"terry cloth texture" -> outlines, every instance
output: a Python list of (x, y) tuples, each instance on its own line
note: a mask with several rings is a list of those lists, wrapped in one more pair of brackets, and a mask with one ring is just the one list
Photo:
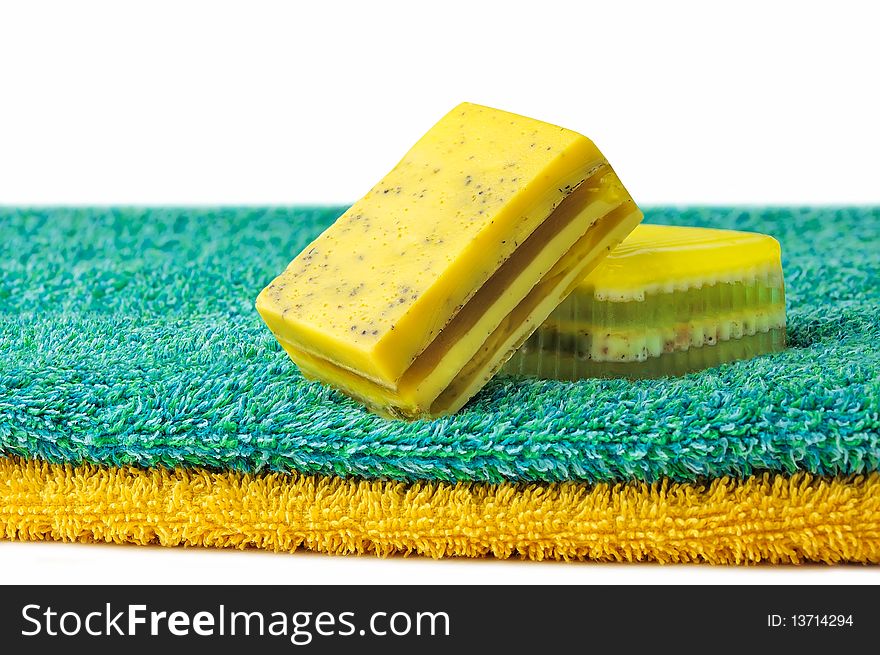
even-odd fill
[(60, 462), (179, 467), (205, 467), (244, 472), (280, 471), (416, 481), (537, 481), (694, 480), (702, 476), (746, 476), (758, 470), (843, 475), (877, 470), (880, 456), (880, 208), (658, 208), (645, 211), (649, 222), (755, 230), (776, 236), (782, 244), (788, 299), (789, 350), (675, 379), (551, 381), (496, 377), (460, 414), (429, 422), (403, 423), (378, 418), (337, 392), (304, 380), (259, 319), (252, 305), (258, 291), (344, 209), (322, 208), (125, 209), (0, 208), (0, 454)]
[(619, 561), (702, 562), (722, 564), (826, 562), (880, 563), (880, 474), (825, 479), (801, 472), (791, 476), (767, 473), (741, 480), (722, 478), (703, 483), (638, 482), (590, 485), (583, 483), (504, 484), (372, 481), (272, 473), (258, 475), (189, 469), (77, 466), (0, 458), (0, 534), (10, 539), (82, 541), (264, 549), (289, 552), (301, 547), (328, 553), (416, 553), (431, 556), (482, 556)]

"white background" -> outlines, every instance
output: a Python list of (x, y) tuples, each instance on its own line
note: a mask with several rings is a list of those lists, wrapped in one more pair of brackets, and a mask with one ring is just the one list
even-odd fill
[[(430, 9), (417, 2), (152, 2), (25, 2), (0, 4), (0, 204), (247, 204), (348, 203), (363, 194), (436, 119), (464, 99), (554, 122), (587, 134), (603, 149), (639, 203), (880, 203), (880, 46), (878, 12), (870, 2), (732, 2), (724, 10), (705, 2), (435, 2)], [(448, 582), (630, 582), (634, 581), (745, 582), (771, 578), (791, 582), (876, 581), (875, 570), (853, 567), (801, 569), (579, 565), (357, 558), (2, 542), (0, 552), (5, 582), (63, 581)]]

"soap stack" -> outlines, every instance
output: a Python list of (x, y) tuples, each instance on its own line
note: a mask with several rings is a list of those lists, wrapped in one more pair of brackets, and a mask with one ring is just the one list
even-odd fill
[(880, 209), (654, 209), (642, 214), (593, 142), (566, 129), (467, 103), (451, 111), (367, 195), (350, 208), (228, 209), (0, 209), (0, 333), (5, 355), (0, 375), (0, 533), (11, 539), (44, 539), (358, 553), (715, 563), (880, 562), (880, 376), (877, 253), (867, 245), (880, 238)]

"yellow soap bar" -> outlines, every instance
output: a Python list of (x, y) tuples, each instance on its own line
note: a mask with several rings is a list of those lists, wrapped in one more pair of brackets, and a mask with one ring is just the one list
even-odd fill
[(594, 376), (648, 377), (679, 374), (783, 348), (785, 337), (785, 301), (779, 242), (767, 235), (727, 230), (641, 224), (578, 285), (508, 363), (506, 372), (564, 379)]
[(288, 353), (306, 375), (340, 388), (380, 413), (405, 418), (427, 417), (455, 411), (487, 381), (536, 326), (541, 323), (583, 275), (642, 219), (639, 210), (593, 142), (570, 130), (495, 109), (464, 102), (447, 114), (413, 146), (396, 167), (304, 250), (257, 296), (257, 310)]

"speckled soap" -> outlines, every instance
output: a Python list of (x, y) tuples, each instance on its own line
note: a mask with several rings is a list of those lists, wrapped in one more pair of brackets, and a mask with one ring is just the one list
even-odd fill
[(378, 413), (398, 418), (425, 418), (454, 412), (477, 392), (593, 266), (638, 224), (643, 216), (600, 151), (584, 136), (558, 126), (466, 102), (453, 109), (429, 130), (387, 175), (306, 248), (258, 295), (256, 309), (289, 355), (307, 377), (323, 381), (356, 398)]
[(770, 235), (739, 231), (662, 225), (640, 225), (592, 271), (529, 339), (506, 366), (505, 372), (568, 380), (586, 377), (652, 377), (681, 374), (782, 349), (785, 343), (786, 316), (780, 244)]

